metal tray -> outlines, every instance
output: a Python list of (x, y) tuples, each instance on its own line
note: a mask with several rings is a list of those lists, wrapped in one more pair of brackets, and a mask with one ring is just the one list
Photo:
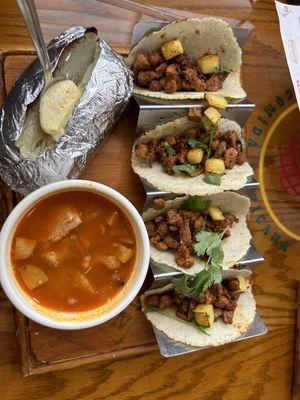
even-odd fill
[[(249, 248), (245, 256), (238, 262), (234, 268), (239, 270), (245, 268), (250, 269), (257, 265), (262, 263), (265, 259), (263, 257), (251, 243)], [(175, 276), (182, 275), (182, 272), (171, 267), (169, 267), (163, 264), (157, 263), (150, 259), (150, 264), (153, 275), (155, 280), (160, 280), (169, 279)]]
[[(203, 107), (207, 105), (204, 100), (175, 100), (173, 101), (134, 95), (136, 101), (139, 108), (139, 114), (136, 129), (136, 138), (146, 131), (152, 129), (158, 125), (185, 116), (188, 108), (195, 107)], [(189, 353), (205, 349), (206, 347), (199, 348), (188, 346), (170, 339), (163, 333), (153, 327), (154, 331), (161, 354), (165, 357), (170, 357)], [(223, 117), (235, 120), (242, 127), (244, 126), (251, 113), (256, 106), (247, 99), (246, 99), (229, 104), (226, 110), (220, 110)], [(151, 288), (160, 287), (169, 282), (170, 277), (182, 274), (182, 272), (161, 264), (156, 263), (151, 260), (150, 265), (154, 278)], [(159, 21), (140, 21), (133, 27), (131, 46), (134, 47), (140, 39), (149, 33), (159, 29), (168, 23)], [(149, 184), (143, 179), (141, 179), (146, 195), (144, 210), (150, 207), (154, 197), (163, 197), (168, 200), (180, 195), (172, 193), (161, 191)], [(235, 267), (236, 269), (250, 268), (265, 261), (263, 257), (255, 248), (252, 243), (247, 253), (239, 262)], [(247, 332), (233, 342), (259, 336), (267, 333), (267, 328), (257, 313), (254, 320)], [(248, 178), (246, 185), (237, 192), (247, 196), (259, 188), (259, 183), (253, 176)], [(241, 48), (243, 46), (250, 32), (248, 29), (233, 27), (234, 33)]]

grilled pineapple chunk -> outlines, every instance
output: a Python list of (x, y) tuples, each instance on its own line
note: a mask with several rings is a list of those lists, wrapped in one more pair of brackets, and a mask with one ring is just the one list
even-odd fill
[(198, 60), (198, 64), (203, 74), (208, 74), (215, 73), (219, 71), (219, 59), (218, 55), (207, 55), (200, 57)]
[(208, 213), (214, 221), (220, 221), (225, 220), (225, 218), (220, 208), (216, 206), (210, 206), (208, 209)]
[(213, 325), (214, 321), (214, 316), (213, 305), (209, 304), (200, 304), (196, 306), (197, 307), (193, 310), (194, 314), (194, 318), (197, 324), (206, 327), (210, 327)]
[(214, 126), (208, 118), (204, 115), (203, 114), (201, 121), (203, 126), (206, 131), (209, 131), (214, 128)]
[(209, 105), (220, 109), (224, 109), (226, 108), (228, 104), (226, 99), (222, 96), (218, 94), (208, 93), (207, 94), (206, 92), (205, 97)]
[(196, 164), (201, 163), (204, 153), (202, 149), (200, 148), (196, 149), (192, 149), (188, 151), (187, 156), (187, 161), (191, 164)]
[(225, 173), (225, 165), (223, 160), (222, 159), (214, 158), (210, 158), (205, 161), (205, 171), (207, 174), (222, 175)]
[(180, 40), (176, 39), (174, 39), (163, 44), (163, 45), (161, 48), (161, 50), (165, 59), (168, 60), (173, 58), (181, 54), (183, 54), (183, 48), (181, 43)]
[(236, 277), (231, 279), (228, 281), (228, 285), (231, 291), (238, 292), (245, 292), (247, 289), (247, 280), (245, 277), (241, 276), (236, 276)]
[(204, 111), (204, 115), (210, 120), (213, 125), (217, 125), (219, 123), (221, 116), (221, 115), (218, 110), (213, 107), (209, 107)]

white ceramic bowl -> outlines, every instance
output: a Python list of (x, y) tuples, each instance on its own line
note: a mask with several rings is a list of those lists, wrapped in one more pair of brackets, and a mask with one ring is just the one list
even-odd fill
[[(116, 316), (128, 306), (138, 293), (144, 281), (148, 269), (150, 253), (148, 235), (145, 226), (141, 217), (133, 205), (121, 194), (109, 187), (95, 182), (82, 180), (68, 180), (50, 184), (35, 191), (22, 200), (13, 210), (8, 217), (2, 228), (0, 235), (0, 278), (1, 284), (6, 294), (15, 307), (25, 315), (38, 323), (52, 328), (73, 330), (86, 328), (101, 324), (111, 319)], [(128, 217), (131, 222), (137, 241), (137, 255), (135, 265), (133, 271), (129, 280), (119, 294), (106, 304), (93, 310), (82, 312), (74, 312), (70, 313), (52, 310), (44, 307), (33, 301), (20, 287), (14, 276), (10, 258), (11, 241), (15, 230), (18, 223), (24, 214), (36, 203), (42, 199), (62, 191), (73, 191), (75, 190), (86, 191), (93, 192), (107, 198), (118, 206)]]

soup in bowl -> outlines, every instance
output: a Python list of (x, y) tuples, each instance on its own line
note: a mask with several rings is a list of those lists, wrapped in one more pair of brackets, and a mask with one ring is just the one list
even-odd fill
[(2, 286), (12, 303), (25, 315), (39, 323), (50, 327), (62, 329), (79, 329), (98, 325), (116, 316), (134, 299), (142, 285), (147, 272), (149, 260), (149, 245), (148, 236), (142, 218), (132, 204), (122, 195), (109, 187), (94, 182), (79, 180), (72, 180), (54, 183), (37, 190), (21, 201), (11, 213), (3, 226), (0, 237), (0, 253), (1, 261), (0, 278)]

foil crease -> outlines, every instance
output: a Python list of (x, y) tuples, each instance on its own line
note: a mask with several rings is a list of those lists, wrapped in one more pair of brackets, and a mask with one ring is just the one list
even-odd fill
[[(97, 43), (100, 49), (99, 56), (89, 80), (78, 103), (73, 111), (63, 134), (53, 148), (48, 149), (35, 160), (21, 159), (19, 149), (14, 144), (20, 134), (28, 105), (32, 103), (37, 98), (43, 87), (43, 74), (39, 61), (35, 60), (19, 78), (7, 96), (1, 110), (0, 131), (0, 174), (2, 179), (14, 190), (23, 195), (27, 194), (42, 186), (57, 181), (79, 177), (85, 166), (88, 158), (96, 147), (100, 144), (125, 108), (131, 96), (133, 87), (132, 74), (119, 55), (108, 46), (101, 38)], [(81, 27), (73, 27), (51, 41), (48, 47), (52, 70), (54, 70), (64, 49), (75, 40), (83, 36), (88, 29)]]

